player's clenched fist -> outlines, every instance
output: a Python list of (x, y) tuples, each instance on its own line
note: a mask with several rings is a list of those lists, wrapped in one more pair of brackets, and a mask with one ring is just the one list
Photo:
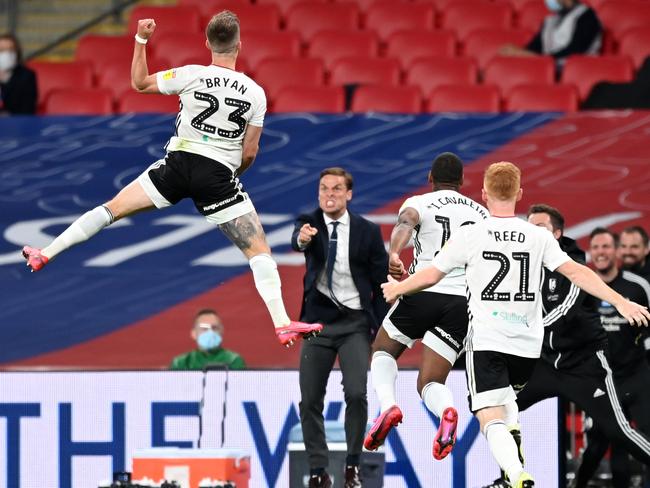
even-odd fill
[(137, 34), (141, 37), (145, 39), (149, 39), (152, 35), (155, 29), (156, 25), (154, 19), (142, 19), (138, 21)]
[(404, 266), (399, 256), (399, 254), (395, 253), (391, 253), (389, 259), (389, 273), (392, 277), (396, 279), (400, 279), (403, 275), (405, 271)]
[(306, 245), (310, 243), (312, 239), (318, 232), (317, 228), (313, 227), (309, 224), (304, 224), (301, 228), (299, 232), (298, 240), (302, 245)]

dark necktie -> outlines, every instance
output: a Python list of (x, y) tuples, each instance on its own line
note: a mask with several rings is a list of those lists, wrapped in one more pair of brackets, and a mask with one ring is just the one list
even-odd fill
[(338, 221), (333, 221), (332, 224), (333, 229), (329, 238), (327, 262), (326, 267), (327, 284), (330, 296), (330, 297), (338, 307), (342, 306), (333, 293), (332, 282), (334, 266), (337, 252), (337, 244), (338, 236), (337, 231)]

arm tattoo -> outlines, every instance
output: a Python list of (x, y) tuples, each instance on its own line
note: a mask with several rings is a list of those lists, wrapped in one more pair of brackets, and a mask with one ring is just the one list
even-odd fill
[(219, 227), (226, 235), (238, 248), (242, 250), (250, 248), (254, 240), (264, 237), (262, 226), (256, 213), (251, 212), (220, 225)]

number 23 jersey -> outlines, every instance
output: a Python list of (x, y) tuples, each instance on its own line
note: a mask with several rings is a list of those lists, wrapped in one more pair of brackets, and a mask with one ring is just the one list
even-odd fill
[(247, 124), (262, 128), (266, 109), (266, 99), (263, 89), (249, 77), (242, 73), (223, 67), (212, 65), (205, 66), (189, 65), (156, 73), (159, 92), (167, 95), (179, 94), (181, 107), (176, 122), (176, 132), (165, 147), (169, 151), (184, 151), (202, 155), (226, 165), (234, 172), (241, 164), (243, 140)]
[(535, 226), (517, 217), (489, 217), (488, 219), (460, 229), (453, 235), (439, 254), (434, 258), (433, 265), (444, 273), (460, 266), (466, 266), (466, 274), (469, 312), (469, 328), (465, 346), (468, 351), (477, 350), (497, 351), (522, 357), (535, 358), (540, 356), (543, 336), (542, 304), (541, 289), (544, 266), (552, 271), (571, 259), (547, 229)]

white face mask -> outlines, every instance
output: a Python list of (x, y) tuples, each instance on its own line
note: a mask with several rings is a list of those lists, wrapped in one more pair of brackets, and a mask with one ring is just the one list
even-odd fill
[(16, 52), (12, 51), (0, 51), (0, 71), (9, 71), (15, 69), (17, 59)]
[(559, 0), (545, 0), (545, 3), (548, 9), (553, 12), (559, 12), (563, 7)]

